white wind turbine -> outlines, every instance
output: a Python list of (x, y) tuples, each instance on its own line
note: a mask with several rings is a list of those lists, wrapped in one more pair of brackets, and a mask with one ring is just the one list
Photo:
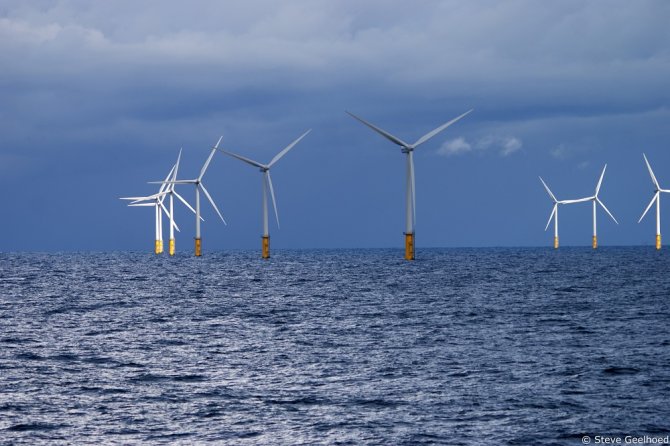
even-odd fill
[(565, 204), (565, 202), (556, 199), (556, 198), (547, 185), (541, 177), (539, 177), (546, 190), (553, 201), (554, 205), (545, 229), (547, 231), (553, 217), (554, 221), (554, 247), (556, 250), (559, 246), (558, 225), (558, 204)]
[(405, 260), (414, 260), (415, 256), (415, 238), (414, 225), (416, 217), (415, 208), (415, 181), (413, 155), (413, 151), (420, 145), (426, 142), (441, 132), (473, 111), (472, 109), (438, 127), (420, 138), (414, 144), (409, 144), (378, 127), (347, 111), (348, 114), (392, 142), (401, 147), (401, 151), (407, 155), (406, 168), (406, 221), (405, 242)]
[(174, 180), (170, 181), (167, 179), (162, 182), (152, 182), (152, 184), (191, 184), (195, 185), (196, 193), (196, 201), (195, 205), (196, 223), (195, 252), (195, 256), (201, 256), (201, 232), (200, 223), (201, 219), (200, 210), (200, 190), (203, 192), (218, 215), (224, 224), (226, 224), (225, 220), (209, 193), (202, 182), (202, 179), (223, 137), (221, 136), (215, 146), (213, 146), (207, 159), (202, 167), (199, 175), (197, 178), (189, 180)]
[(161, 186), (158, 193), (149, 196), (141, 197), (122, 197), (121, 200), (133, 200), (128, 206), (139, 207), (155, 207), (155, 241), (154, 250), (155, 254), (161, 254), (163, 251), (162, 224), (162, 212), (165, 212), (168, 217), (171, 221), (171, 225), (177, 226), (172, 217), (172, 212), (167, 210), (163, 204), (164, 198), (167, 193), (168, 184), (164, 182), (168, 181), (175, 171), (176, 165), (174, 165), (168, 174), (165, 180)]
[(655, 201), (656, 204), (656, 249), (659, 250), (661, 249), (661, 240), (660, 217), (660, 193), (670, 193), (670, 190), (666, 190), (661, 188), (655, 176), (648, 160), (645, 154), (643, 154), (644, 159), (646, 164), (653, 183), (655, 187), (654, 195), (652, 199), (640, 218), (638, 222), (640, 223)]
[(592, 246), (594, 250), (598, 247), (597, 238), (596, 210), (598, 203), (617, 224), (619, 223), (600, 199), (598, 196), (600, 190), (607, 165), (605, 165), (598, 182), (593, 196), (571, 200), (565, 200), (557, 201), (546, 185), (545, 187), (554, 200), (555, 203), (554, 208), (554, 212), (551, 213), (556, 217), (555, 223), (556, 227), (555, 231), (555, 246), (557, 246), (557, 215), (558, 211), (557, 204), (571, 204), (585, 202), (592, 202), (593, 210), (593, 231)]
[(304, 138), (311, 130), (308, 130), (281, 151), (267, 164), (263, 164), (240, 155), (220, 149), (219, 150), (224, 153), (260, 169), (263, 174), (263, 193), (262, 197), (263, 215), (262, 255), (262, 259), (268, 259), (270, 256), (268, 214), (268, 203), (267, 196), (268, 188), (270, 193), (278, 227), (279, 227), (279, 220), (273, 185), (271, 179), (270, 168), (290, 150)]
[(178, 229), (174, 217), (174, 195), (189, 209), (195, 214), (196, 212), (186, 200), (179, 194), (175, 191), (175, 183), (178, 172), (182, 150), (180, 149), (177, 161), (173, 170), (171, 181), (167, 186), (165, 193), (170, 199), (169, 204), (170, 226), (169, 255), (175, 255), (176, 245), (174, 230)]

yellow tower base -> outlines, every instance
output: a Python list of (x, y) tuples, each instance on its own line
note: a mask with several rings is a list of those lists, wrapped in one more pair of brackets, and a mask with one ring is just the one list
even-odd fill
[(262, 258), (267, 260), (270, 256), (270, 249), (269, 236), (262, 236)]
[(554, 236), (554, 249), (558, 249), (559, 245), (559, 239), (557, 235), (555, 238)]
[(658, 234), (656, 236), (656, 249), (659, 250), (661, 249), (661, 236), (662, 235)]
[(405, 233), (405, 260), (414, 260), (415, 258), (415, 254), (414, 235), (413, 233)]
[(174, 256), (175, 254), (175, 239), (170, 239), (169, 242), (169, 254), (170, 256)]
[(597, 238), (597, 236), (593, 236), (592, 241), (592, 247), (593, 249), (597, 249), (598, 245)]
[(195, 238), (195, 256), (199, 256), (198, 257), (202, 255), (201, 248), (201, 238)]
[(163, 252), (162, 241), (160, 240), (155, 240), (155, 254), (160, 254)]

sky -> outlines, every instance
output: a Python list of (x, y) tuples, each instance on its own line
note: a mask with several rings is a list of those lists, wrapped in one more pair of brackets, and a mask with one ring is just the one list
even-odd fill
[[(537, 177), (542, 176), (560, 200), (592, 195), (603, 165), (608, 166), (599, 196), (619, 221), (618, 226), (599, 210), (598, 227), (600, 245), (654, 245), (655, 219), (638, 220), (654, 191), (641, 155), (646, 153), (662, 186), (670, 189), (670, 1), (653, 1), (414, 1), (294, 0), (284, 1), (164, 1), (2, 0), (0, 7), (0, 190), (3, 206), (0, 222), (0, 251), (152, 251), (155, 219), (151, 208), (129, 208), (118, 197), (153, 194), (159, 187), (146, 182), (165, 178), (183, 147), (180, 178), (195, 178), (212, 145), (223, 135), (221, 147), (264, 163), (309, 128), (313, 131), (272, 168), (281, 228), (270, 222), (273, 249), (403, 247), (405, 160), (400, 149), (345, 114), (348, 110), (410, 142), (473, 107), (475, 111), (416, 150), (416, 247), (551, 246), (553, 233), (544, 229), (553, 204)], [(229, 224), (224, 226), (209, 206), (203, 203), (203, 250), (259, 249), (261, 231), (261, 172), (232, 158), (216, 154), (203, 180)], [(559, 220), (561, 245), (591, 245), (591, 204), (562, 206)], [(176, 207), (177, 251), (192, 251), (196, 219), (184, 206)], [(181, 186), (179, 192), (193, 204), (193, 186)], [(670, 244), (670, 213), (661, 226)], [(662, 198), (662, 219), (670, 202)]]

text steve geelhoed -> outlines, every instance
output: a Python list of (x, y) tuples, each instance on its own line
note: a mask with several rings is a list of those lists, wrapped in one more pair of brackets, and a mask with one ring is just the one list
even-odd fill
[(593, 443), (596, 444), (645, 444), (666, 445), (670, 444), (670, 436), (660, 437), (644, 435), (646, 436), (634, 436), (630, 435), (624, 436), (601, 436), (595, 435)]

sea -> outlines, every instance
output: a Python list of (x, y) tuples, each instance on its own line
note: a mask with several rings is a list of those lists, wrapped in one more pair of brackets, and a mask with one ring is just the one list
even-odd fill
[(184, 252), (173, 257), (136, 252), (88, 253), (0, 253), (0, 445), (121, 445), (144, 444), (300, 445), (568, 445), (617, 443), (662, 444), (670, 433), (670, 251), (646, 247), (563, 248), (419, 249), (415, 262), (403, 261), (401, 250), (276, 250), (270, 260), (262, 260), (258, 251), (205, 252), (201, 259)]

